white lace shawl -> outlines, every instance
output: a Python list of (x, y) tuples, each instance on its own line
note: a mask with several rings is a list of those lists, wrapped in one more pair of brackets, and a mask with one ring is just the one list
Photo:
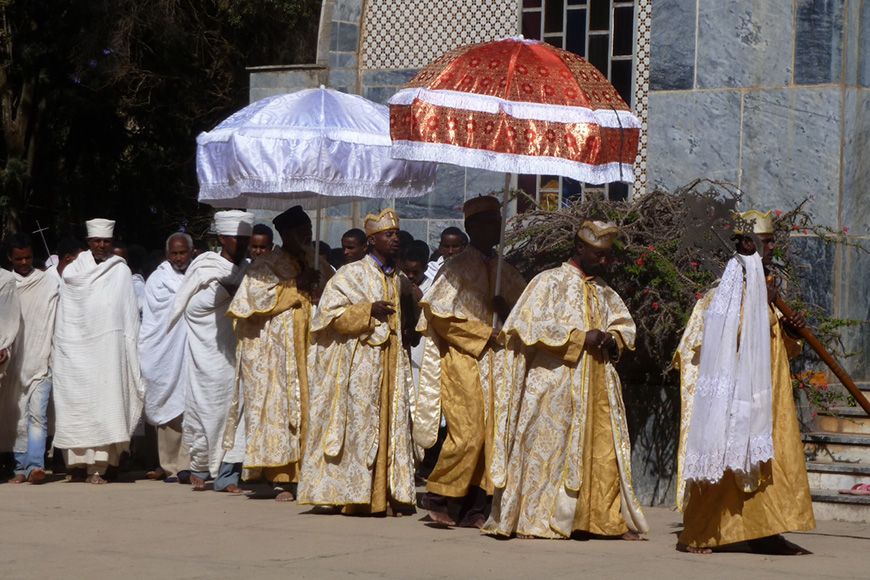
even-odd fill
[(687, 443), (683, 480), (718, 482), (726, 470), (731, 470), (748, 490), (758, 481), (757, 473), (760, 465), (773, 457), (772, 426), (770, 337), (766, 284), (761, 260), (757, 253), (750, 256), (737, 255), (730, 260), (705, 317), (699, 375)]

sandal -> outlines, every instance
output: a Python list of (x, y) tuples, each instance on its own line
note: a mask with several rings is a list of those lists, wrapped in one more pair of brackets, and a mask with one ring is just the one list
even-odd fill
[(859, 483), (854, 485), (850, 489), (846, 490), (839, 490), (839, 494), (854, 495), (860, 495), (858, 496), (870, 495), (870, 484), (863, 483)]

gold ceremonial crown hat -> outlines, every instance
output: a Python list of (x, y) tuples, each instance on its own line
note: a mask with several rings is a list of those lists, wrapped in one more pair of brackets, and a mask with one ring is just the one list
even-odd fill
[(586, 220), (581, 226), (577, 233), (577, 238), (590, 246), (601, 249), (608, 249), (612, 246), (619, 232), (619, 228), (614, 223), (599, 221), (590, 221)]
[(366, 235), (369, 236), (388, 230), (399, 230), (399, 218), (393, 209), (388, 208), (376, 215), (369, 214), (365, 217), (364, 226)]
[(472, 216), (481, 213), (490, 211), (499, 212), (501, 211), (501, 204), (497, 198), (489, 195), (483, 195), (470, 199), (464, 203), (463, 208), (464, 217), (467, 219)]
[[(772, 215), (771, 211), (764, 213), (758, 210), (752, 209), (744, 212), (736, 214), (741, 220), (752, 226), (752, 233), (757, 234), (774, 234), (774, 229)], [(745, 234), (739, 223), (735, 228), (735, 233), (740, 234)]]

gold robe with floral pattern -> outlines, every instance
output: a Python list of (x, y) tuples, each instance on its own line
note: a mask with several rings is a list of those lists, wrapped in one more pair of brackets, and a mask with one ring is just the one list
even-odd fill
[(265, 476), (272, 482), (298, 482), (300, 461), (303, 452), (308, 393), (307, 368), (309, 325), (311, 314), (310, 296), (296, 287), (296, 279), (303, 270), (300, 261), (279, 247), (252, 262), (228, 309), (228, 316), (236, 320), (237, 354), (238, 364), (236, 390), (228, 420), (225, 441), (231, 441), (238, 424), (241, 383), (244, 402), (242, 408), (245, 415), (246, 447), (244, 468), (255, 473), (265, 468)]
[[(400, 322), (401, 318), (400, 299), (404, 279), (397, 272), (387, 276), (370, 255), (362, 260), (343, 266), (325, 286), (311, 326), (312, 346), (309, 355), (309, 429), (298, 496), (300, 503), (351, 507), (353, 513), (375, 513), (384, 511), (390, 502), (413, 504), (415, 499), (413, 454), (410, 429), (409, 395), (412, 379), (409, 359), (401, 341)], [(384, 300), (392, 303), (396, 312), (384, 323), (370, 316), (372, 302)]]
[(495, 449), (492, 472), (495, 489), (491, 516), (484, 528), (485, 533), (508, 536), (515, 534), (547, 538), (569, 537), (576, 530), (613, 537), (631, 530), (644, 533), (649, 528), (632, 486), (630, 444), (619, 377), (611, 361), (583, 349), (587, 330), (600, 329), (613, 335), (621, 352), (634, 347), (636, 327), (620, 296), (600, 279), (586, 276), (571, 262), (539, 274), (530, 282), (502, 329), (507, 339), (507, 372), (504, 380), (496, 383), (495, 412)]
[[(492, 348), (493, 297), (497, 262), (471, 246), (445, 262), (436, 278), (419, 303), (422, 310), (417, 329), (426, 337), (417, 392), (413, 426), (415, 441), (425, 449), (435, 444), (442, 412), (446, 420), (448, 434), (427, 484), (428, 491), (450, 497), (464, 497), (472, 485), (493, 493), (489, 474), (492, 451), (491, 425), (493, 382), (503, 371), (504, 351), (500, 348)], [(501, 293), (510, 307), (516, 302), (525, 286), (525, 280), (513, 266), (503, 261)]]
[(684, 513), (684, 529), (679, 538), (679, 543), (694, 548), (715, 547), (774, 535), (789, 531), (806, 531), (815, 527), (803, 445), (794, 402), (789, 359), (799, 353), (801, 345), (786, 334), (780, 322), (781, 315), (775, 307), (770, 308), (773, 426), (774, 458), (762, 466), (762, 480), (754, 492), (745, 491), (730, 471), (717, 484), (701, 483), (686, 484), (681, 477), (687, 436), (691, 424), (695, 387), (698, 377), (705, 315), (716, 289), (710, 291), (696, 304), (675, 355), (675, 366), (679, 367), (681, 378), (681, 426), (678, 456), (677, 506)]

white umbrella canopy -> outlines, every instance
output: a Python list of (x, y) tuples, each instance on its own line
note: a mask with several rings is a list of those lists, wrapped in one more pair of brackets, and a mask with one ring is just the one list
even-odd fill
[(282, 210), (293, 204), (315, 209), (363, 198), (403, 198), (420, 196), (430, 192), (434, 184), (436, 163), (392, 159), (388, 108), (361, 97), (321, 87), (262, 99), (233, 114), (211, 131), (202, 133), (197, 138), (197, 174), (200, 186), (199, 201), (217, 207)]

